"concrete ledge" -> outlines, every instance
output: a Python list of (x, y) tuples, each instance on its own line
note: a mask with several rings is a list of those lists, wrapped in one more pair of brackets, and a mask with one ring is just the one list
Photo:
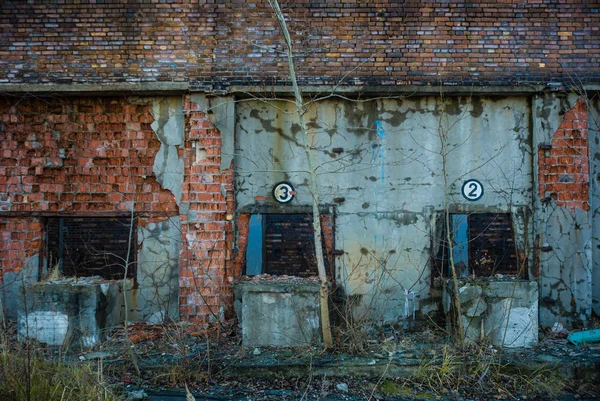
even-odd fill
[[(128, 94), (161, 95), (193, 92), (220, 95), (230, 94), (240, 98), (251, 97), (256, 94), (279, 96), (290, 96), (293, 92), (291, 86), (283, 85), (235, 85), (229, 86), (224, 89), (212, 89), (210, 84), (200, 89), (193, 89), (188, 81), (181, 82), (131, 82), (109, 83), (37, 83), (33, 84), (21, 83), (17, 84), (5, 83), (0, 84), (0, 92), (9, 95), (24, 96), (28, 94), (45, 95), (119, 95)], [(327, 96), (334, 94), (341, 96), (366, 95), (380, 97), (405, 97), (415, 95), (439, 95), (442, 90), (445, 95), (459, 94), (464, 95), (524, 95), (540, 93), (547, 91), (561, 92), (568, 91), (569, 84), (565, 85), (542, 85), (525, 84), (521, 85), (382, 85), (304, 85), (300, 87), (304, 94), (321, 95)], [(600, 84), (589, 84), (582, 87), (587, 92), (600, 91)]]
[(45, 84), (0, 84), (0, 92), (7, 94), (12, 94), (18, 96), (26, 96), (27, 94), (46, 95), (61, 95), (65, 96), (84, 95), (122, 95), (131, 94), (160, 95), (173, 94), (187, 92), (189, 89), (189, 82), (124, 82), (122, 83), (73, 83), (55, 84), (51, 83)]

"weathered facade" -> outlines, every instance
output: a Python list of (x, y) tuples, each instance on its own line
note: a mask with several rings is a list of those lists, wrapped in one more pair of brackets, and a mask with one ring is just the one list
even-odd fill
[[(587, 2), (379, 2), (282, 2), (294, 41), (298, 79), (307, 98), (308, 137), (317, 168), (324, 247), (332, 283), (355, 315), (390, 323), (443, 309), (451, 237), (455, 265), (474, 283), (500, 282), (466, 290), (467, 322), (510, 325), (516, 343), (520, 326), (526, 343), (535, 342), (533, 327), (561, 322), (567, 325), (587, 324), (594, 313), (600, 314), (600, 245), (598, 241), (598, 169), (600, 8)], [(307, 215), (311, 205), (306, 156), (291, 93), (283, 36), (268, 2), (178, 2), (100, 1), (43, 4), (7, 3), (0, 6), (0, 89), (5, 96), (0, 105), (0, 201), (2, 306), (10, 318), (19, 318), (24, 308), (36, 308), (33, 288), (56, 268), (78, 277), (119, 282), (129, 320), (156, 322), (169, 318), (203, 322), (233, 316), (233, 283), (243, 275), (261, 273), (310, 275), (313, 264)], [(279, 182), (289, 183), (295, 192), (290, 203), (275, 202), (272, 188)], [(100, 233), (112, 238), (105, 249), (86, 239)], [(506, 291), (505, 281), (523, 290)]]

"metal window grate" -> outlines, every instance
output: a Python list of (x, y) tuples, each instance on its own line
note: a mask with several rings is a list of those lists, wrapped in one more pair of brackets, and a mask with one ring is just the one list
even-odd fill
[[(454, 262), (457, 274), (462, 276), (491, 277), (497, 274), (510, 275), (525, 274), (519, 270), (514, 239), (511, 213), (474, 213), (470, 214), (451, 214)], [(442, 227), (437, 257), (435, 259), (435, 266), (446, 276), (451, 276), (449, 254), (449, 249), (446, 239), (446, 229)]]
[[(127, 275), (128, 279), (135, 276), (135, 243), (136, 232), (129, 238), (130, 232), (131, 218), (127, 217), (57, 217), (48, 219), (46, 223), (47, 235), (47, 252), (50, 268), (58, 264), (63, 275), (83, 277), (100, 276), (106, 279), (123, 279), (125, 271), (125, 261), (129, 261)], [(129, 259), (127, 257), (128, 247), (130, 247)]]
[(518, 268), (514, 240), (510, 214), (503, 214), (486, 213), (482, 214), (469, 214), (469, 266), (476, 276), (481, 277), (492, 276), (496, 274), (518, 274)]
[[(263, 272), (274, 275), (291, 275), (305, 277), (317, 275), (317, 267), (315, 253), (312, 220), (312, 216), (308, 214), (266, 214), (264, 222), (265, 226), (264, 235), (264, 248), (265, 268)], [(328, 254), (324, 246), (324, 255)], [(327, 258), (325, 260), (327, 269)]]

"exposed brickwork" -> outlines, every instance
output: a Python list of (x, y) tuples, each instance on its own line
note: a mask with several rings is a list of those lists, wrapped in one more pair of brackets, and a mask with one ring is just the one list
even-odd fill
[(550, 196), (554, 198), (557, 206), (563, 206), (571, 210), (580, 209), (589, 210), (589, 162), (588, 139), (588, 116), (586, 102), (580, 99), (574, 107), (566, 112), (561, 123), (552, 140), (551, 149), (538, 149), (539, 173), (539, 197)]
[(239, 214), (236, 219), (237, 244), (235, 257), (233, 261), (234, 277), (238, 277), (242, 275), (245, 265), (249, 231), (250, 214)]
[[(546, 83), (558, 80), (570, 83), (575, 75), (584, 81), (600, 79), (598, 66), (600, 53), (600, 6), (595, 2), (580, 0), (493, 1), (471, 2), (438, 0), (426, 2), (411, 0), (401, 2), (386, 0), (374, 2), (318, 0), (310, 1), (285, 0), (280, 3), (288, 18), (296, 52), (298, 73), (303, 83), (335, 83), (348, 73), (347, 84), (424, 84), (432, 82), (490, 84)], [(172, 81), (189, 82), (195, 87), (287, 81), (287, 63), (275, 49), (282, 50), (282, 35), (267, 1), (241, 1), (195, 2), (187, 0), (132, 2), (105, 0), (101, 1), (2, 2), (0, 9), (0, 83), (46, 83)]]
[(27, 259), (39, 253), (42, 239), (42, 227), (38, 218), (6, 218), (2, 217), (0, 220), (0, 232), (2, 236), (0, 243), (0, 262), (1, 266), (0, 273), (0, 282), (5, 272), (19, 272), (25, 265)]
[(19, 271), (27, 258), (42, 252), (40, 221), (36, 218), (11, 218), (17, 214), (87, 214), (91, 215), (114, 214), (127, 214), (134, 203), (136, 212), (151, 214), (173, 214), (177, 209), (173, 195), (169, 192), (161, 189), (152, 172), (153, 161), (160, 144), (149, 124), (153, 121), (149, 106), (131, 104), (123, 98), (75, 98), (59, 99), (38, 99), (3, 100), (0, 104), (0, 145), (3, 150), (0, 160), (0, 213), (4, 216), (0, 228), (3, 236), (0, 260), (4, 271)]
[(183, 192), (183, 202), (189, 206), (189, 213), (182, 218), (182, 241), (180, 279), (180, 313), (183, 319), (199, 321), (223, 318), (231, 313), (233, 302), (232, 286), (234, 271), (231, 254), (233, 247), (233, 223), (226, 218), (233, 215), (233, 165), (229, 170), (221, 171), (221, 133), (216, 130), (194, 102), (186, 100), (184, 106), (184, 113), (186, 122), (184, 187)]
[(161, 188), (151, 169), (161, 144), (150, 126), (153, 121), (150, 105), (129, 103), (124, 97), (115, 98), (76, 98), (3, 101), (0, 105), (0, 126), (2, 153), (0, 160), (0, 214), (4, 216), (0, 223), (3, 241), (0, 256), (3, 271), (19, 271), (30, 256), (42, 253), (42, 227), (37, 218), (9, 217), (19, 213), (50, 215), (99, 215), (128, 213), (134, 203), (140, 228), (178, 214), (182, 224), (182, 239), (180, 275), (181, 318), (203, 322), (215, 317), (222, 318), (230, 312), (233, 300), (231, 286), (235, 270), (231, 261), (234, 238), (231, 218), (234, 208), (233, 185), (233, 167), (221, 172), (221, 136), (195, 104), (185, 99), (185, 147), (179, 150), (185, 161), (182, 202), (187, 211), (181, 213), (172, 193)]
[(176, 208), (173, 195), (160, 187), (153, 176), (152, 167), (160, 143), (149, 125), (153, 120), (148, 106), (130, 104), (123, 98), (66, 98), (68, 99), (7, 100), (0, 102), (0, 145), (3, 150), (0, 160), (0, 212), (50, 212), (54, 213), (127, 212), (135, 202), (135, 210), (139, 212), (175, 212)]
[(321, 218), (322, 238), (323, 239), (326, 251), (327, 251), (324, 257), (329, 259), (329, 267), (331, 271), (327, 273), (332, 277), (336, 276), (335, 275), (335, 258), (333, 255), (334, 247), (335, 243), (334, 238), (334, 218), (332, 214), (326, 215), (321, 214)]

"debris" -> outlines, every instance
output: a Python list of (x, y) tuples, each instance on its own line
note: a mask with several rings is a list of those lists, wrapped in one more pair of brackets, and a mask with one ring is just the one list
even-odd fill
[(570, 333), (567, 338), (572, 344), (579, 345), (583, 343), (589, 343), (600, 342), (600, 329), (592, 329), (594, 330), (589, 330), (571, 333)]
[(285, 282), (320, 282), (318, 276), (302, 277), (283, 275), (278, 275), (280, 276), (265, 274), (259, 274), (261, 275), (245, 276), (239, 278), (239, 281), (252, 282), (266, 282), (270, 281)]
[(111, 352), (94, 352), (92, 353), (88, 353), (81, 356), (80, 357), (81, 360), (85, 360), (104, 359), (109, 358), (114, 356), (115, 355)]
[(148, 394), (143, 390), (139, 390), (135, 391), (130, 391), (126, 399), (129, 400), (143, 400), (148, 398)]
[(336, 387), (337, 391), (344, 393), (348, 393), (349, 389), (347, 384), (345, 383), (339, 383), (335, 385), (337, 386)]
[(558, 322), (555, 322), (552, 328), (552, 333), (558, 334), (561, 333), (566, 333), (567, 331), (564, 327), (562, 323)]
[(261, 355), (261, 352), (259, 348), (255, 348), (253, 351), (253, 355), (257, 355), (255, 356)]

